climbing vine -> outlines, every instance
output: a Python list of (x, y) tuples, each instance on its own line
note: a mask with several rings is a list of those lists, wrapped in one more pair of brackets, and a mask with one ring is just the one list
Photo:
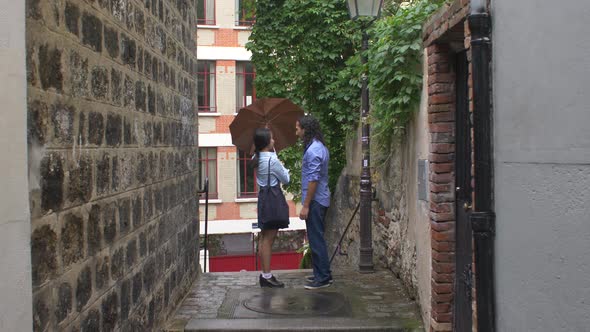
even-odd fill
[[(252, 52), (252, 60), (257, 72), (255, 83), (258, 97), (284, 97), (289, 98), (320, 121), (331, 156), (329, 184), (333, 190), (342, 169), (346, 165), (345, 146), (347, 136), (356, 131), (360, 115), (360, 76), (365, 69), (369, 71), (374, 139), (378, 146), (386, 147), (395, 135), (401, 133), (419, 102), (421, 85), (421, 31), (423, 23), (431, 13), (439, 7), (443, 0), (429, 0), (401, 1), (390, 1), (384, 9), (382, 18), (375, 22), (370, 29), (371, 45), (368, 52), (369, 66), (363, 67), (360, 60), (361, 24), (367, 24), (364, 20), (350, 21), (344, 0), (256, 0), (256, 21), (246, 48)], [(300, 191), (300, 174), (302, 147), (298, 145), (282, 151), (280, 157), (291, 171), (292, 182), (285, 189), (297, 196)]]

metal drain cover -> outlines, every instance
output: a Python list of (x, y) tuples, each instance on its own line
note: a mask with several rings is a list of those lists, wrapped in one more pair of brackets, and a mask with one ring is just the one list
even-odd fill
[(283, 318), (306, 317), (320, 316), (327, 317), (350, 317), (351, 313), (350, 304), (346, 297), (339, 293), (335, 292), (326, 292), (308, 291), (301, 289), (258, 289), (256, 290), (235, 290), (229, 291), (218, 313), (218, 317), (235, 318), (260, 318), (264, 317)]

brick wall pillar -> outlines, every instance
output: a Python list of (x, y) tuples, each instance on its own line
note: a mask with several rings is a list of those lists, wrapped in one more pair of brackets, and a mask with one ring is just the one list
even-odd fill
[(447, 44), (435, 44), (427, 47), (428, 57), (428, 116), (430, 137), (430, 172), (429, 176), (430, 188), (429, 200), (430, 204), (431, 237), (432, 253), (431, 296), (431, 331), (452, 331), (453, 296), (455, 236), (454, 185), (454, 153), (455, 149), (454, 138), (454, 103), (455, 99), (454, 86), (455, 77), (450, 66), (451, 53)]

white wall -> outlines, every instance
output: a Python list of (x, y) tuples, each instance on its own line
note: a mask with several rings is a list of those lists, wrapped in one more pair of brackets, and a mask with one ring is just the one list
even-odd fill
[(27, 153), (26, 136), (27, 132), (25, 46), (25, 1), (0, 0), (0, 63), (2, 67), (0, 71), (0, 101), (2, 112), (0, 119), (0, 145), (2, 149), (0, 168), (0, 287), (0, 331), (32, 331), (32, 303), (30, 249), (30, 227), (27, 168)]
[(590, 75), (590, 2), (586, 0), (557, 1), (549, 0), (493, 0), (493, 59), (495, 178), (495, 208), (497, 216), (496, 249), (497, 331), (588, 331), (590, 320), (590, 105), (589, 99)]

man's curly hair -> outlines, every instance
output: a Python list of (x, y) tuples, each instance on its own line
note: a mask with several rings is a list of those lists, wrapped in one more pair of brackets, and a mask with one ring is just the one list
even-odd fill
[(304, 131), (303, 139), (304, 147), (307, 148), (311, 142), (315, 139), (319, 141), (325, 145), (324, 139), (321, 130), (320, 125), (317, 119), (310, 115), (305, 115), (298, 120), (300, 126)]

